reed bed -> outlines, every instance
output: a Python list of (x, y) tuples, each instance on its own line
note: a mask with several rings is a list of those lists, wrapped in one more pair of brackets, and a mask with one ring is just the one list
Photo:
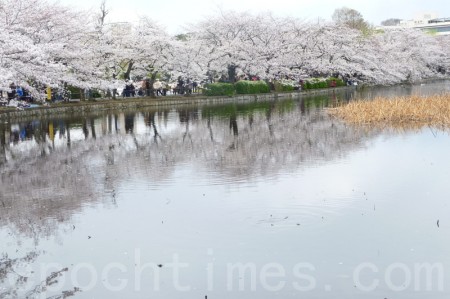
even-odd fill
[(363, 125), (380, 128), (411, 129), (420, 129), (426, 126), (445, 130), (450, 128), (450, 93), (430, 96), (417, 96), (386, 98), (377, 98), (373, 100), (359, 100), (334, 108), (328, 110), (329, 114), (343, 120), (347, 123), (355, 125)]

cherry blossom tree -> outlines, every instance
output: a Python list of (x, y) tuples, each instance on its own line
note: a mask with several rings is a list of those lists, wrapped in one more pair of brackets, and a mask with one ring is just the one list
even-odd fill
[(189, 29), (192, 34), (193, 39), (200, 43), (208, 45), (206, 67), (210, 72), (214, 72), (225, 75), (226, 73), (229, 81), (235, 81), (237, 72), (241, 66), (241, 62), (245, 62), (252, 58), (246, 52), (241, 50), (246, 49), (246, 37), (245, 33), (246, 27), (251, 26), (254, 17), (247, 13), (237, 13), (233, 11), (222, 11), (216, 16), (210, 16), (201, 21), (196, 24), (192, 25)]
[(292, 49), (299, 41), (292, 35), (292, 24), (294, 20), (287, 18), (276, 18), (272, 15), (268, 13), (255, 16), (250, 24), (244, 28), (244, 43), (240, 45), (240, 51), (246, 54), (247, 60), (241, 62), (241, 68), (244, 74), (255, 75), (263, 79), (270, 79), (276, 77), (288, 76), (292, 74), (292, 66), (291, 62), (294, 57), (292, 57)]
[(174, 53), (173, 38), (166, 32), (164, 28), (144, 15), (137, 24), (129, 23), (105, 23), (100, 25), (96, 37), (102, 47), (96, 56), (101, 58), (100, 63), (104, 71), (107, 78), (129, 80), (133, 78), (149, 80), (148, 89), (150, 95), (154, 95), (153, 84), (157, 76), (169, 71), (169, 63)]
[(191, 80), (201, 80), (206, 79), (206, 75), (208, 71), (208, 53), (209, 49), (207, 41), (197, 39), (189, 34), (184, 34), (176, 37), (172, 44), (173, 54), (171, 58), (169, 67), (171, 75), (176, 78), (180, 76)]
[[(409, 29), (381, 32), (362, 30), (348, 24), (336, 17), (337, 22), (308, 23), (297, 19), (275, 18), (269, 14), (253, 15), (247, 13), (227, 12), (222, 11), (218, 14), (211, 16), (190, 28), (196, 41), (200, 43), (207, 42), (209, 53), (206, 69), (226, 76), (232, 82), (236, 74), (242, 73), (258, 75), (262, 78), (271, 78), (281, 75), (296, 76), (300, 75), (323, 76), (338, 74), (372, 84), (390, 84), (436, 76), (438, 69), (442, 70), (445, 63), (445, 43), (438, 42), (435, 36), (430, 36), (419, 30)], [(359, 20), (350, 19), (353, 23)]]
[(378, 61), (382, 72), (382, 76), (375, 77), (370, 81), (377, 83), (389, 84), (407, 81), (414, 81), (426, 78), (438, 76), (438, 68), (445, 63), (445, 57), (448, 56), (435, 37), (415, 29), (394, 29), (390, 30), (385, 30), (383, 33), (374, 35), (368, 48), (375, 53), (374, 61)]
[[(445, 53), (442, 59), (442, 64), (439, 68), (438, 66), (438, 71), (445, 74), (446, 73), (450, 73), (450, 56), (447, 51), (443, 53)], [(442, 36), (438, 36), (437, 39), (437, 43), (439, 44), (439, 48), (443, 50), (448, 49), (450, 48), (450, 35), (446, 35)]]
[(7, 90), (12, 82), (27, 89), (37, 96), (42, 95), (42, 87), (68, 85), (86, 89), (112, 90), (122, 84), (124, 79), (147, 79), (149, 95), (153, 95), (153, 81), (160, 76), (169, 78), (181, 76), (191, 79), (200, 79), (208, 76), (214, 80), (221, 78), (233, 82), (243, 75), (270, 79), (286, 77), (339, 75), (359, 80), (369, 84), (391, 84), (439, 76), (449, 72), (450, 67), (448, 47), (448, 38), (428, 34), (416, 29), (387, 29), (383, 31), (365, 30), (350, 25), (361, 21), (362, 16), (354, 13), (342, 16), (336, 15), (335, 22), (308, 22), (294, 18), (280, 18), (268, 13), (253, 15), (247, 12), (221, 11), (187, 27), (187, 33), (176, 37), (169, 35), (163, 26), (144, 16), (136, 23), (115, 23), (108, 20), (108, 10), (104, 1), (97, 13), (82, 11), (43, 0), (0, 0), (0, 89)]
[(0, 9), (0, 26), (2, 46), (0, 52), (1, 83), (2, 89), (8, 88), (10, 83), (15, 83), (20, 85), (39, 96), (39, 86), (56, 86), (62, 81), (79, 85), (86, 81), (86, 85), (93, 85), (97, 79), (96, 70), (88, 67), (90, 64), (85, 63), (89, 57), (86, 36), (88, 26), (86, 14), (60, 5), (39, 0), (6, 0), (1, 2)]
[(153, 84), (159, 74), (163, 74), (169, 70), (169, 63), (174, 55), (173, 38), (166, 32), (164, 28), (152, 20), (146, 17), (142, 17), (131, 35), (131, 39), (125, 47), (130, 49), (132, 54), (131, 58), (134, 65), (134, 75), (143, 78), (149, 78), (150, 95), (154, 96)]

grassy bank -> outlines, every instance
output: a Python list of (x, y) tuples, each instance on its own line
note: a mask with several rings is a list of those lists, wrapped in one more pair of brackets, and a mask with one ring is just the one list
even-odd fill
[(373, 127), (387, 127), (403, 129), (418, 129), (427, 126), (443, 129), (450, 129), (450, 93), (424, 97), (418, 96), (387, 98), (377, 98), (373, 100), (362, 100), (354, 101), (339, 107), (328, 110), (329, 114), (341, 119), (350, 124), (359, 125), (367, 125)]

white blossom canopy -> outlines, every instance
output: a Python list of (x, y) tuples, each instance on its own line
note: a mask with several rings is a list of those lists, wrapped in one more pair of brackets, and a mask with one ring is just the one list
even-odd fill
[(240, 75), (258, 76), (263, 79), (276, 79), (281, 77), (320, 76), (340, 75), (372, 84), (391, 84), (439, 76), (450, 73), (449, 36), (437, 36), (414, 29), (399, 29), (362, 31), (337, 23), (314, 23), (292, 18), (280, 18), (267, 13), (256, 15), (231, 11), (222, 11), (187, 27), (186, 34), (175, 37), (168, 34), (164, 27), (144, 16), (138, 23), (108, 23), (106, 11), (102, 9), (101, 14), (77, 10), (44, 0), (0, 0), (0, 90), (7, 90), (12, 82), (21, 86), (36, 95), (42, 94), (42, 88), (46, 86), (59, 87), (64, 85), (105, 90), (117, 87), (121, 80), (128, 78), (154, 78), (158, 75), (175, 78), (179, 76), (197, 80), (205, 78), (207, 74), (223, 75), (229, 79), (238, 79)]

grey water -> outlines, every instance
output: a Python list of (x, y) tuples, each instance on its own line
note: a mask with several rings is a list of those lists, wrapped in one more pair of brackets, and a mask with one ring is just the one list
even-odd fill
[(326, 110), (340, 102), (360, 98), (369, 100), (374, 97), (419, 94), (428, 95), (450, 91), (450, 81), (436, 81), (417, 85), (340, 90), (314, 96), (300, 95), (295, 99), (168, 107), (26, 120), (0, 123), (0, 298), (363, 298), (448, 298), (450, 294), (450, 142), (449, 132), (430, 128), (403, 132), (351, 127), (329, 116)]

